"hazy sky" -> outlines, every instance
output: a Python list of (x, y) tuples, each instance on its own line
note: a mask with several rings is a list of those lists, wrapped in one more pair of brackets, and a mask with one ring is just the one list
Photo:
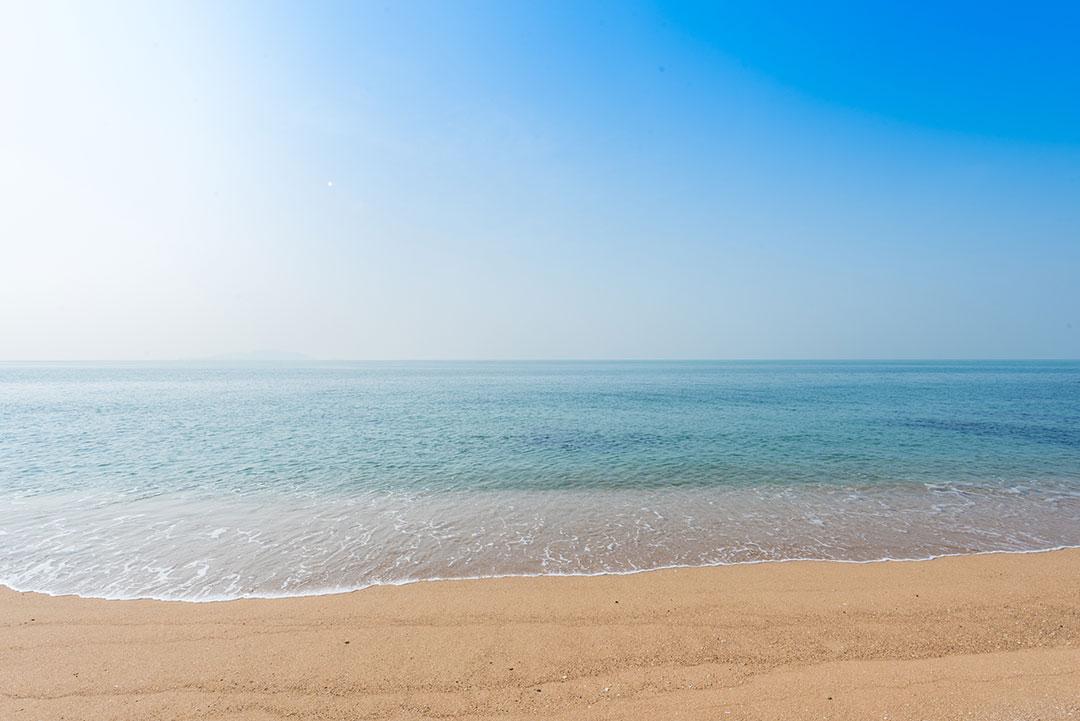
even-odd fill
[(940, 3), (734, 3), (726, 10), (660, 3), (450, 2), (361, 3), (4, 3), (0, 14), (0, 359), (168, 359), (274, 348), (325, 358), (551, 358), (1080, 357), (1080, 7), (1072, 2), (952, 5)]

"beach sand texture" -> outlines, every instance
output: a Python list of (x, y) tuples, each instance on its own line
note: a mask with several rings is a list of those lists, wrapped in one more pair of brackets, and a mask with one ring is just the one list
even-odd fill
[(420, 583), (330, 596), (206, 603), (95, 600), (0, 591), (0, 719), (245, 719), (894, 719), (1080, 719), (1080, 549), (1042, 553), (944, 558), (931, 561), (860, 564), (797, 562), (659, 571), (625, 576), (501, 579)]

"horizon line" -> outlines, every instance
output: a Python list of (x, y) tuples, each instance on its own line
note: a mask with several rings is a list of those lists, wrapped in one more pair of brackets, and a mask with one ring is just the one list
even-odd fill
[(404, 358), (288, 358), (276, 359), (199, 357), (195, 358), (148, 358), (0, 359), (0, 364), (35, 363), (69, 364), (84, 363), (124, 363), (245, 364), (361, 363), (560, 363), (705, 362), (1034, 362), (1039, 361), (1080, 362), (1080, 357), (1035, 356), (1029, 357), (963, 357), (959, 356), (941, 357), (873, 357), (594, 357), (559, 357), (545, 358), (513, 357), (491, 358), (426, 358), (422, 357)]

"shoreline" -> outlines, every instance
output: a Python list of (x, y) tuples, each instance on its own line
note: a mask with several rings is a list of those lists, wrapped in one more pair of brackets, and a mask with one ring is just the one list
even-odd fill
[(1054, 719), (1080, 713), (1080, 548), (940, 557), (932, 560), (887, 562), (780, 561), (595, 576), (551, 576), (411, 583), (328, 595), (204, 602), (89, 599), (0, 589), (0, 697), (0, 718), (137, 719), (206, 718), (255, 721), (283, 718), (510, 718), (627, 719), (915, 718)]
[(942, 559), (1005, 555), (1035, 555), (1080, 549), (1080, 545), (1068, 544), (1039, 549), (1023, 550), (995, 550), (948, 553), (913, 558), (879, 558), (863, 560), (847, 559), (803, 558), (768, 559), (697, 565), (677, 564), (622, 571), (604, 571), (592, 573), (528, 573), (479, 576), (440, 577), (377, 582), (370, 585), (294, 594), (264, 595), (255, 594), (223, 598), (188, 598), (153, 596), (136, 596), (112, 597), (16, 588), (0, 581), (0, 592), (38, 595), (50, 598), (73, 598), (85, 600), (116, 602), (149, 601), (167, 603), (216, 604), (240, 601), (272, 601), (308, 598), (319, 598), (350, 595), (374, 588), (390, 588), (449, 582), (479, 582), (511, 579), (586, 578), (622, 577), (676, 570), (716, 569), (734, 567), (797, 563), (866, 565), (898, 563), (923, 563)]

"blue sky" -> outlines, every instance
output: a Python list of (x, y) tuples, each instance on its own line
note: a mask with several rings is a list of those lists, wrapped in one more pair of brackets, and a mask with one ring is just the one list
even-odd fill
[(1080, 11), (1072, 4), (741, 3), (737, 4), (460, 2), (340, 4), (199, 3), (37, 4), (0, 10), (0, 78), (10, 110), (0, 120), (0, 196), (9, 210), (0, 215), (0, 359), (187, 358), (275, 347), (321, 358), (824, 358), (1080, 357), (1080, 42)]

